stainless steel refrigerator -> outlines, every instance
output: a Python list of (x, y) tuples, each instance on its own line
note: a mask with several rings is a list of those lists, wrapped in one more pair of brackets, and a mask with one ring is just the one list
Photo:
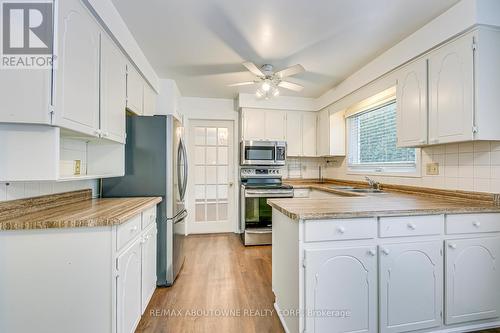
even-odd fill
[(184, 198), (186, 190), (188, 169), (186, 148), (184, 144), (183, 134), (184, 130), (180, 122), (174, 116), (158, 116), (146, 117), (128, 116), (126, 127), (127, 131), (125, 163), (126, 167), (124, 177), (104, 179), (102, 185), (102, 197), (162, 196), (163, 201), (158, 205), (157, 212), (158, 244), (157, 267), (157, 285), (162, 286), (172, 285), (182, 266), (185, 258), (183, 246), (183, 242), (185, 231), (185, 221), (187, 214)]

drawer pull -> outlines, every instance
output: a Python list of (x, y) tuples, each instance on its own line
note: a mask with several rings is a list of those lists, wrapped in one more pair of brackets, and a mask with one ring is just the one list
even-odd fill
[(384, 255), (389, 255), (390, 253), (390, 251), (389, 250), (384, 248), (384, 249), (381, 250)]
[(456, 244), (451, 244), (451, 242), (448, 246), (450, 247), (448, 248), (455, 249), (457, 248)]
[(375, 256), (376, 254), (375, 250), (369, 250), (368, 253), (370, 256)]
[(407, 225), (410, 230), (416, 230), (416, 225), (413, 223), (408, 223)]
[(138, 230), (138, 228), (139, 227), (135, 226), (131, 228), (130, 231), (130, 232), (134, 232)]
[(479, 228), (481, 225), (481, 223), (477, 221), (475, 221), (472, 223), (474, 227)]
[(345, 228), (341, 226), (337, 227), (337, 229), (338, 233), (343, 234), (345, 233)]

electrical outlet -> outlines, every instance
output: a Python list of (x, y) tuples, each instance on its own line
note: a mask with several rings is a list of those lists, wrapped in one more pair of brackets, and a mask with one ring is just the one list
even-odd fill
[(81, 160), (75, 160), (74, 167), (74, 175), (80, 175), (81, 171)]
[(428, 163), (426, 166), (426, 174), (429, 175), (439, 175), (439, 163)]

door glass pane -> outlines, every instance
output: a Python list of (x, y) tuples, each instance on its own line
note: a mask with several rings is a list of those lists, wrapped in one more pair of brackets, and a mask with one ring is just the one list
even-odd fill
[(213, 164), (213, 165), (217, 164), (216, 147), (207, 147), (206, 150), (206, 164)]
[(216, 185), (207, 185), (206, 188), (206, 199), (209, 200), (215, 200), (217, 199), (216, 190)]
[(217, 204), (207, 204), (207, 221), (217, 221), (217, 211), (216, 213), (217, 208)]
[(207, 131), (206, 138), (206, 144), (209, 145), (215, 145), (217, 144), (216, 133), (217, 129), (215, 128), (207, 128), (206, 131)]
[(217, 188), (218, 194), (218, 199), (221, 200), (227, 200), (228, 198), (228, 186), (226, 185), (218, 185), (218, 190)]
[(217, 183), (220, 184), (227, 184), (228, 182), (228, 167), (226, 166), (218, 166), (217, 169)]
[(222, 145), (224, 146), (228, 144), (228, 129), (226, 128), (218, 128), (218, 145)]
[(196, 204), (195, 207), (196, 212), (195, 213), (195, 221), (197, 222), (204, 221), (206, 220), (205, 215), (205, 204)]
[(195, 185), (195, 197), (197, 201), (202, 200), (202, 201), (205, 200), (205, 186), (203, 185)]
[(218, 208), (218, 219), (221, 220), (227, 220), (228, 216), (228, 211), (227, 213), (228, 208), (228, 204), (226, 203), (219, 203)]
[(228, 162), (228, 148), (226, 147), (218, 147), (217, 153), (218, 151), (217, 162), (219, 164), (227, 164)]
[(195, 147), (195, 164), (200, 165), (201, 165), (205, 164), (205, 148), (203, 147)]
[(195, 184), (205, 184), (205, 167), (203, 166), (195, 166)]
[(215, 166), (207, 166), (206, 169), (206, 183), (209, 184), (217, 184), (217, 167)]
[(195, 130), (195, 145), (205, 145), (205, 128), (201, 127), (196, 127)]

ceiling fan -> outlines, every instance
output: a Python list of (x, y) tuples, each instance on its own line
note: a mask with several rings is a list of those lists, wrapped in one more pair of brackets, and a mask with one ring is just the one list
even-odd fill
[(305, 88), (301, 85), (283, 80), (284, 78), (304, 72), (305, 70), (303, 66), (299, 64), (292, 66), (276, 72), (273, 71), (273, 66), (269, 64), (265, 64), (259, 68), (253, 62), (244, 62), (243, 64), (250, 72), (256, 76), (256, 80), (252, 81), (230, 84), (231, 87), (258, 84), (260, 85), (256, 92), (257, 97), (268, 99), (279, 95), (279, 87), (298, 92)]

